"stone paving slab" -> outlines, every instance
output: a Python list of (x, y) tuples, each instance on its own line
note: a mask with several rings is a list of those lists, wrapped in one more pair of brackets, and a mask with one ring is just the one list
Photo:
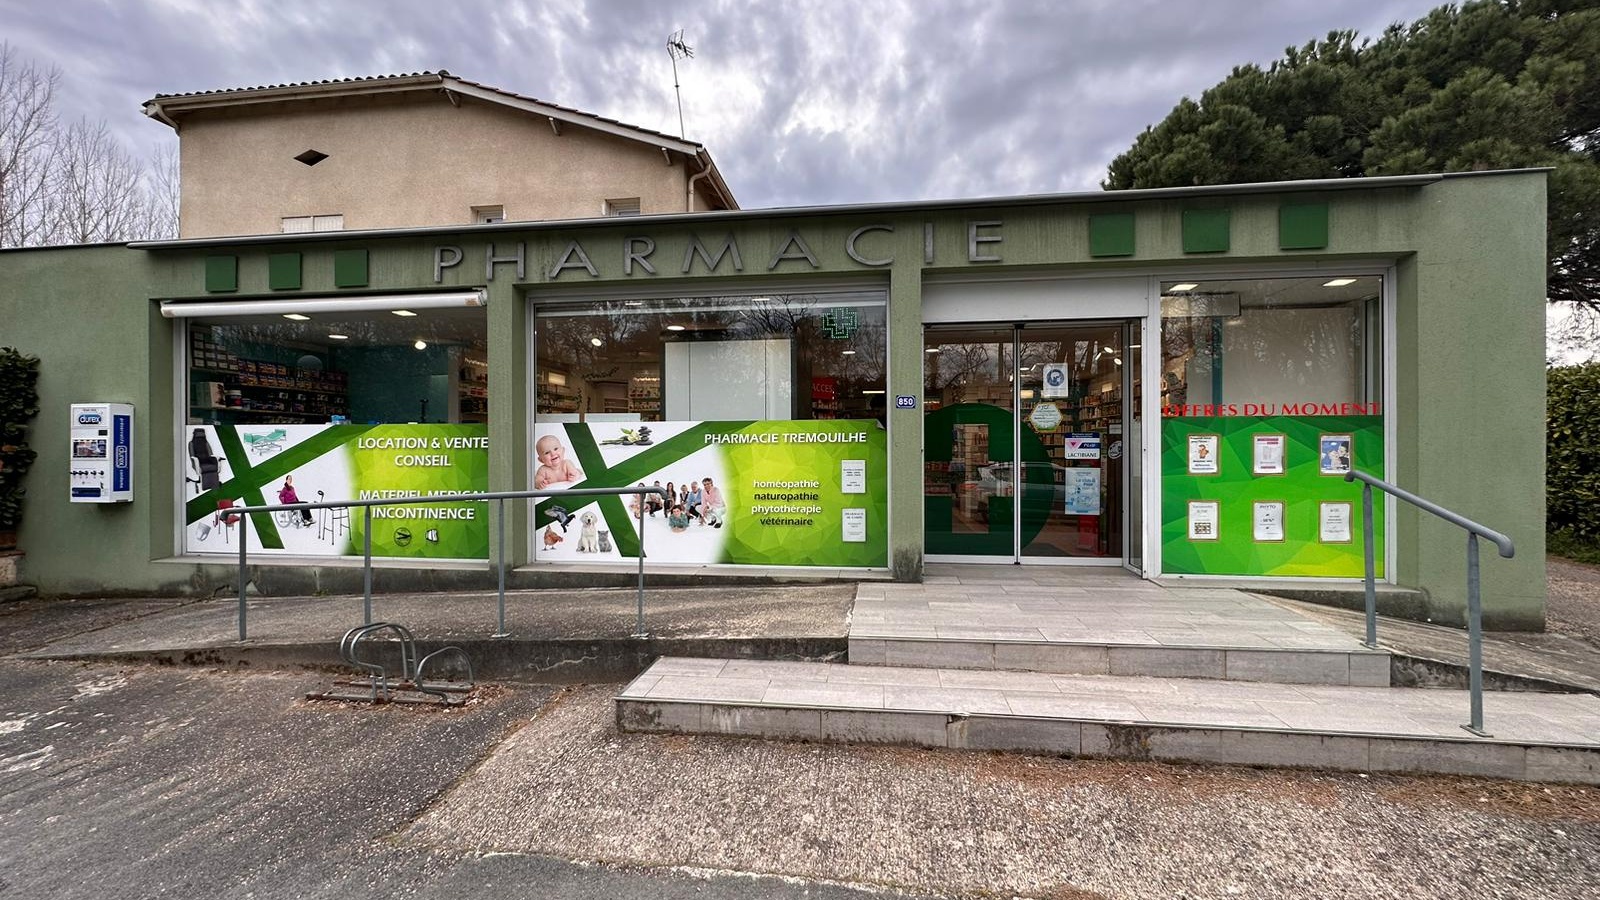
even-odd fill
[[(1491, 692), (1485, 695), (1485, 719), (1493, 739), (1477, 738), (1459, 727), (1468, 715), (1469, 699), (1464, 691), (1302, 685), (1110, 676), (1070, 675), (879, 667), (877, 683), (865, 686), (858, 679), (861, 667), (829, 663), (690, 660), (665, 658), (620, 693), (626, 699), (710, 701), (852, 709), (885, 709), (958, 714), (978, 711), (1082, 719), (1136, 719), (1153, 724), (1238, 728), (1268, 728), (1324, 734), (1378, 734), (1394, 737), (1429, 737), (1480, 743), (1497, 741), (1580, 745), (1600, 750), (1600, 698), (1581, 694)], [(1133, 709), (1132, 715), (1096, 713), (1094, 707)]]
[(1173, 587), (1147, 582), (1121, 569), (1023, 567), (930, 566), (924, 584), (865, 584), (859, 589), (851, 618), (851, 638), (1044, 643), (1075, 643), (1215, 648), (1328, 650), (1355, 654), (1373, 653), (1343, 629), (1252, 594), (1232, 589)]
[(778, 663), (762, 678), (764, 663), (743, 661), (731, 675), (725, 668), (666, 659), (662, 675), (652, 668), (616, 696), (616, 720), (624, 731), (741, 735), (752, 737), (1015, 751), (1060, 755), (1397, 772), (1426, 772), (1600, 784), (1600, 698), (1578, 694), (1492, 693), (1485, 696), (1486, 738), (1460, 728), (1468, 713), (1468, 697), (1463, 691), (1316, 686), (1129, 677), (992, 672), (980, 683), (967, 671), (878, 667), (874, 684), (854, 680), (864, 667), (821, 663)]

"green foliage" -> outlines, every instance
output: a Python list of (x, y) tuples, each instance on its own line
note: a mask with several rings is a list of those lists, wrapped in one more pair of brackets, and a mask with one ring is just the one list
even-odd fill
[(1585, 541), (1578, 539), (1568, 530), (1552, 531), (1547, 536), (1546, 550), (1548, 554), (1579, 562), (1600, 566), (1600, 540)]
[(1294, 49), (1268, 67), (1242, 66), (1195, 101), (1184, 97), (1164, 121), (1140, 134), (1131, 148), (1111, 163), (1104, 188), (1122, 189), (1551, 166), (1549, 201), (1549, 298), (1600, 308), (1600, 175), (1600, 4), (1592, 0), (1484, 0), (1437, 8), (1414, 24), (1391, 26), (1378, 40), (1357, 42), (1354, 32), (1338, 32)]
[(15, 528), (20, 521), (23, 491), (20, 481), (37, 455), (26, 442), (27, 423), (39, 412), (37, 388), (40, 361), (37, 357), (27, 356), (12, 348), (0, 348), (0, 528)]
[(1576, 542), (1600, 545), (1600, 362), (1550, 369), (1548, 375), (1547, 426), (1547, 526), (1550, 533), (1565, 532)]

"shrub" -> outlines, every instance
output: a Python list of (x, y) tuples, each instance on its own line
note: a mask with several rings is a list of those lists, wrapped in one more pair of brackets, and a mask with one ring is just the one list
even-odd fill
[(1550, 532), (1564, 532), (1583, 542), (1600, 544), (1600, 362), (1554, 369), (1548, 371), (1547, 427), (1547, 525)]
[(37, 383), (39, 371), (39, 359), (9, 348), (0, 348), (0, 530), (14, 530), (21, 520), (23, 489), (20, 482), (37, 454), (29, 448), (26, 438), (27, 425), (38, 413)]

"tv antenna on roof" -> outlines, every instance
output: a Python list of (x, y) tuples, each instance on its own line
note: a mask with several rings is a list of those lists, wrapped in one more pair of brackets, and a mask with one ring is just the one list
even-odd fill
[(693, 48), (685, 42), (683, 29), (682, 28), (668, 37), (667, 46), (672, 63), (674, 76), (674, 85), (680, 122), (680, 138), (684, 138), (685, 134), (680, 88), (676, 63), (679, 58), (693, 58)]

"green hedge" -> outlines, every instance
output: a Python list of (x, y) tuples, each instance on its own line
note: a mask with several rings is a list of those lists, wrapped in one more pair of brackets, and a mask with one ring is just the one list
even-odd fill
[(1584, 542), (1600, 543), (1600, 362), (1550, 369), (1548, 373), (1547, 427), (1548, 449), (1547, 477), (1548, 531), (1564, 532)]
[(26, 441), (27, 424), (38, 412), (38, 396), (36, 388), (39, 372), (39, 359), (6, 346), (0, 349), (0, 530), (11, 531), (20, 523), (23, 493), (21, 480), (36, 456)]

